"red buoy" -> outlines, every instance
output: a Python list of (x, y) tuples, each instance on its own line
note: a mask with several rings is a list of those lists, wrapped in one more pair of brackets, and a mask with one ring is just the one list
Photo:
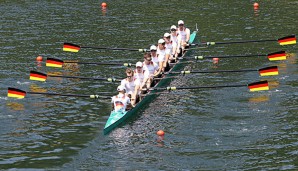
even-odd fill
[(164, 136), (164, 134), (165, 134), (163, 130), (159, 130), (158, 132), (157, 130), (157, 135), (160, 136)]
[(38, 56), (36, 59), (36, 61), (42, 61), (43, 60), (42, 56)]
[(104, 2), (100, 5), (103, 7), (107, 7), (107, 3)]

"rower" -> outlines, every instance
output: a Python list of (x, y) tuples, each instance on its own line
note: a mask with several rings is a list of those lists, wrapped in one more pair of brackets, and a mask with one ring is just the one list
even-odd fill
[(136, 68), (134, 72), (135, 84), (135, 89), (133, 95), (132, 93), (131, 101), (131, 105), (134, 107), (138, 99), (140, 92), (140, 91), (143, 87), (145, 85), (144, 82), (145, 74), (145, 70), (143, 70), (143, 63), (139, 61), (139, 62), (136, 63)]
[(152, 61), (157, 64), (159, 64), (159, 63), (156, 51), (157, 51), (157, 47), (155, 45), (151, 45), (153, 46), (150, 46), (150, 54), (152, 58)]
[(173, 50), (172, 54), (175, 60), (178, 56), (180, 47), (180, 41), (178, 39), (177, 27), (174, 25), (172, 25), (170, 29), (171, 33), (171, 43), (172, 41)]
[(161, 70), (161, 72), (164, 72), (168, 66), (168, 61), (170, 54), (167, 50), (166, 52), (165, 42), (164, 39), (159, 39), (158, 41), (157, 54), (159, 61), (159, 63), (160, 61), (162, 65), (160, 66)]
[(168, 59), (170, 60), (168, 61), (172, 61), (174, 59), (173, 50), (173, 44), (171, 40), (171, 34), (167, 33), (165, 33), (164, 36), (166, 51), (167, 54), (170, 54)]
[(128, 78), (123, 79), (121, 82), (121, 86), (125, 87), (126, 91), (126, 95), (130, 98), (131, 98), (133, 93), (135, 89), (135, 82), (134, 73), (132, 69), (131, 68), (127, 68), (125, 72), (127, 77)]
[(124, 87), (120, 85), (120, 86), (117, 87), (117, 90), (119, 94), (115, 96), (112, 97), (112, 102), (111, 100), (112, 106), (115, 112), (123, 112), (121, 113), (125, 112), (126, 109), (128, 104), (130, 104), (130, 99), (125, 94), (125, 87)]
[(182, 50), (183, 51), (188, 45), (189, 47), (188, 43), (190, 39), (190, 30), (184, 26), (184, 21), (180, 20), (178, 22), (178, 28), (177, 32), (181, 39), (181, 44), (180, 42)]
[(159, 75), (160, 72), (159, 67), (156, 63), (152, 62), (152, 58), (150, 54), (151, 53), (145, 53), (144, 56), (143, 68), (145, 71), (145, 77), (143, 83), (144, 81), (145, 87), (145, 88), (149, 89), (150, 88), (153, 81), (153, 78), (158, 75)]

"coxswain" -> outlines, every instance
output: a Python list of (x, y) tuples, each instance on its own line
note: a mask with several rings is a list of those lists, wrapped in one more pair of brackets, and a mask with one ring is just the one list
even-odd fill
[(145, 85), (144, 81), (145, 75), (145, 70), (143, 70), (143, 63), (139, 61), (139, 62), (136, 63), (136, 68), (134, 72), (135, 85), (135, 89), (133, 95), (132, 93), (131, 102), (132, 106), (134, 107), (139, 96), (140, 92), (140, 91), (143, 87)]
[(125, 88), (121, 85), (117, 87), (118, 95), (112, 97), (112, 106), (115, 112), (123, 112), (121, 113), (125, 112), (126, 109), (128, 104), (130, 104), (130, 99), (125, 94)]
[(179, 37), (180, 35), (181, 40), (181, 44), (180, 42), (182, 50), (186, 49), (184, 48), (188, 46), (189, 46), (188, 43), (190, 39), (190, 30), (184, 26), (184, 21), (180, 20), (178, 22), (178, 28), (177, 32)]
[(162, 73), (163, 72), (165, 71), (167, 66), (168, 66), (168, 62), (170, 54), (167, 50), (166, 52), (165, 42), (164, 39), (159, 39), (158, 41), (157, 54), (159, 62), (161, 62), (161, 64), (162, 64), (160, 69)]
[(172, 55), (173, 55), (175, 59), (178, 57), (180, 46), (180, 42), (182, 42), (178, 40), (178, 38), (177, 27), (174, 25), (172, 25), (170, 29), (171, 33), (171, 39), (170, 39), (172, 43), (173, 49)]
[(125, 72), (127, 77), (128, 78), (123, 79), (121, 82), (121, 86), (125, 87), (126, 91), (126, 95), (130, 98), (131, 98), (133, 93), (135, 89), (135, 83), (134, 72), (131, 68), (127, 68)]
[(145, 71), (144, 75), (145, 73), (144, 81), (143, 81), (145, 85), (145, 88), (149, 89), (150, 88), (153, 81), (153, 79), (154, 77), (159, 75), (160, 72), (159, 67), (156, 63), (152, 62), (152, 58), (150, 54), (151, 53), (145, 53), (144, 55), (143, 70), (145, 70)]

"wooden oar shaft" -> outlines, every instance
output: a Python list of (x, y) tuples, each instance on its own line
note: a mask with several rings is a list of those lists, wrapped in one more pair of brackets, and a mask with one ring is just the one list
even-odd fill
[(270, 39), (266, 40), (250, 40), (238, 41), (222, 42), (202, 42), (200, 43), (190, 44), (190, 46), (203, 45), (210, 45), (225, 44), (237, 44), (246, 43), (250, 43), (265, 42), (269, 42), (278, 41), (275, 39)]
[(172, 87), (156, 88), (152, 88), (148, 90), (175, 90), (190, 89), (203, 89), (214, 88), (218, 88), (233, 87), (246, 87), (247, 85), (248, 84), (243, 85), (245, 84), (241, 85), (226, 85), (210, 86), (199, 86), (183, 87)]
[[(232, 55), (216, 56), (195, 56), (194, 59), (198, 59), (196, 60), (200, 59), (213, 58), (230, 58), (245, 57), (256, 57), (269, 56), (266, 54), (255, 54), (251, 55)], [(188, 58), (192, 58), (194, 57), (186, 57)]]
[(123, 48), (113, 48), (103, 47), (99, 47), (85, 46), (81, 46), (81, 48), (97, 49), (105, 50), (103, 49), (108, 50), (120, 50), (135, 51), (144, 52), (148, 52), (151, 50), (145, 49), (137, 49)]
[(93, 80), (102, 80), (112, 82), (120, 82), (121, 80), (114, 78), (97, 78), (89, 77), (73, 76), (68, 76), (58, 75), (54, 75), (48, 74), (47, 76), (51, 77), (55, 77), (68, 78), (82, 79)]
[(207, 71), (185, 71), (175, 72), (165, 73), (168, 74), (181, 74), (196, 73), (213, 73), (228, 72), (246, 72), (255, 71), (259, 71), (255, 69), (244, 69), (242, 70), (223, 70)]
[(64, 61), (64, 63), (71, 63), (84, 64), (99, 65), (108, 65), (123, 66), (132, 66), (132, 64), (130, 63), (114, 63), (100, 62), (82, 62), (68, 61)]
[(68, 94), (52, 93), (36, 92), (26, 92), (29, 94), (36, 94), (43, 95), (58, 96), (73, 97), (79, 97), (94, 98), (107, 98), (109, 97), (97, 95), (89, 95), (73, 94)]
[(239, 41), (224, 42), (216, 42), (216, 44), (236, 44), (245, 43), (249, 43), (264, 42), (269, 42), (278, 41), (276, 39), (272, 40), (274, 39), (270, 39), (268, 40), (253, 40)]

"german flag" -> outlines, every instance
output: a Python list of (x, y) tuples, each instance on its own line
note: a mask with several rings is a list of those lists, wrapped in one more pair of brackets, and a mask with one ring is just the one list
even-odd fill
[(70, 43), (64, 43), (63, 46), (63, 51), (74, 52), (78, 52), (80, 50), (80, 46)]
[(249, 88), (251, 92), (258, 91), (269, 90), (269, 88), (268, 81), (260, 81), (262, 82), (257, 82), (249, 84), (248, 83), (248, 88)]
[(46, 74), (34, 71), (30, 71), (30, 80), (41, 81), (46, 81), (47, 77), (47, 75)]
[(259, 72), (260, 76), (267, 76), (278, 75), (278, 67), (276, 66), (271, 66), (273, 67), (268, 67), (260, 69), (259, 68)]
[(286, 52), (284, 51), (279, 51), (281, 52), (277, 52), (269, 54), (268, 55), (268, 59), (271, 61), (282, 60), (286, 60)]
[(53, 58), (47, 58), (46, 62), (46, 66), (49, 67), (57, 67), (61, 68), (62, 67), (64, 62), (61, 60)]
[(279, 44), (281, 45), (285, 45), (296, 44), (296, 39), (295, 35), (290, 35), (292, 36), (289, 36), (278, 39)]
[(21, 99), (25, 97), (26, 93), (27, 92), (18, 89), (9, 87), (8, 90), (8, 95), (6, 96), (10, 97), (17, 98)]

